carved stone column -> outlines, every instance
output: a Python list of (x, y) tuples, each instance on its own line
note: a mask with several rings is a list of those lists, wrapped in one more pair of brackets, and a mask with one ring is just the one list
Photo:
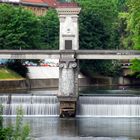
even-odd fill
[(59, 83), (59, 95), (62, 96), (75, 96), (76, 92), (75, 94), (76, 91), (75, 90), (75, 70), (77, 66), (77, 64), (74, 58), (73, 60), (71, 59), (66, 59), (68, 60), (64, 59), (66, 60), (60, 60), (59, 69), (59, 73), (60, 71), (59, 76), (60, 74)]
[(76, 85), (77, 80), (74, 79), (78, 79), (76, 72), (77, 72), (77, 64), (76, 59), (72, 58), (64, 58), (66, 59), (62, 58), (64, 59), (60, 59), (59, 70), (60, 74), (59, 72), (59, 94), (58, 98), (60, 102), (60, 116), (63, 117), (74, 117), (76, 113), (76, 109), (77, 93), (76, 95), (77, 89), (77, 83)]

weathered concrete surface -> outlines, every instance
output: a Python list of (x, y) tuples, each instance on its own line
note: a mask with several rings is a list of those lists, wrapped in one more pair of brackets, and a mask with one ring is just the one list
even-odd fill
[(67, 8), (69, 7), (63, 8), (61, 7), (56, 9), (58, 14), (59, 14), (60, 27), (59, 38), (59, 49), (62, 50), (66, 50), (66, 46), (65, 41), (67, 40), (71, 41), (71, 50), (78, 50), (79, 48), (79, 35), (78, 14), (79, 14), (81, 9), (80, 7), (74, 8)]
[[(29, 66), (28, 68), (29, 74), (28, 72), (29, 79), (59, 79), (59, 67), (50, 67), (46, 66), (48, 67), (44, 66)], [(86, 77), (80, 73), (78, 75), (79, 80), (80, 79), (84, 79)]]
[(28, 89), (30, 86), (30, 84), (28, 80), (3, 80), (5, 81), (1, 80), (0, 81), (0, 89), (1, 91), (10, 90), (15, 90)]
[(134, 58), (140, 59), (140, 51), (130, 50), (78, 50), (76, 51), (77, 59), (83, 59), (87, 60), (92, 59), (90, 60), (94, 59), (93, 60), (95, 59), (106, 60), (127, 60), (136, 59)]
[(70, 97), (66, 96), (58, 96), (58, 99), (60, 103), (60, 117), (64, 118), (67, 117), (75, 117), (76, 113), (76, 107), (77, 97), (71, 96), (72, 97), (68, 96)]
[(59, 59), (60, 57), (60, 51), (58, 50), (0, 50), (0, 59), (28, 59), (26, 60), (33, 59), (48, 59), (46, 58), (53, 59)]
[(75, 84), (74, 80), (75, 82), (74, 74), (74, 70), (72, 69), (61, 69), (63, 70), (59, 72), (61, 72), (59, 82), (60, 87), (59, 85), (59, 87), (60, 95), (67, 96), (71, 95), (72, 96), (73, 95), (74, 97), (75, 93)]
[[(5, 81), (1, 80), (0, 83), (0, 89), (1, 91), (8, 90), (16, 90), (20, 89), (18, 90), (23, 89), (23, 90), (38, 89), (53, 88), (58, 88), (59, 83), (59, 79), (58, 78), (56, 79), (30, 79), (26, 81), (27, 80), (3, 80)], [(79, 84), (80, 82), (79, 86), (88, 86), (90, 85), (90, 81), (89, 83), (88, 79), (84, 78), (80, 78), (82, 79), (79, 79)]]
[[(91, 59), (95, 60), (99, 59), (104, 60), (114, 59), (121, 60), (130, 60), (136, 58), (140, 59), (140, 51), (130, 50), (75, 50), (76, 58), (77, 59)], [(48, 59), (46, 58), (53, 59), (60, 59), (61, 51), (62, 50), (0, 50), (0, 59), (33, 59)], [(65, 50), (65, 53), (68, 54), (72, 51), (69, 50)]]

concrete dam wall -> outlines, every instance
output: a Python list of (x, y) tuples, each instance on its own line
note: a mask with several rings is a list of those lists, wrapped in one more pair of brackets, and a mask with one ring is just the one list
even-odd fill
[[(13, 90), (24, 89), (22, 90), (26, 89), (24, 90), (31, 89), (47, 88), (58, 88), (59, 79), (26, 79), (28, 80), (24, 79), (26, 80), (12, 80), (0, 81), (0, 90)], [(88, 80), (84, 78), (80, 79), (79, 80), (79, 86), (88, 86), (89, 84)]]

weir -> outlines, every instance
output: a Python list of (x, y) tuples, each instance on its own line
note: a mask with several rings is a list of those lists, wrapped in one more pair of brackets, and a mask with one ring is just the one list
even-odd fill
[(13, 95), (6, 95), (0, 96), (0, 103), (2, 104), (3, 108), (3, 115), (6, 116), (16, 116), (17, 112), (17, 109), (21, 108), (23, 111), (24, 116), (59, 116), (59, 104), (57, 96), (35, 95), (15, 95), (11, 94)]
[[(70, 98), (70, 100), (65, 100), (69, 98), (66, 97), (63, 101), (64, 104), (61, 104), (61, 100), (59, 98), (59, 102), (57, 96), (53, 95), (40, 95), (28, 94), (30, 95), (25, 94), (19, 95), (12, 94), (10, 95), (1, 95), (0, 98), (0, 102), (3, 106), (3, 116), (16, 116), (18, 108), (22, 108), (24, 116), (29, 117), (33, 116), (36, 117), (45, 117), (43, 116), (50, 117), (57, 117), (59, 116), (59, 112), (60, 104), (64, 109), (60, 111), (64, 111), (69, 110), (69, 113), (72, 117), (73, 114), (70, 114), (73, 111), (72, 108), (77, 108), (76, 117), (140, 117), (140, 97), (138, 96), (128, 95), (119, 95), (121, 96), (115, 95), (104, 95), (80, 96), (77, 104), (78, 105), (70, 103), (71, 102), (75, 102), (76, 104), (75, 98)], [(60, 117), (71, 117), (67, 116), (66, 112), (62, 112), (65, 114), (61, 114), (62, 116)], [(66, 106), (69, 102), (69, 104), (69, 108), (65, 108), (65, 104)]]
[(114, 96), (108, 95), (110, 96), (105, 95), (101, 96), (96, 96), (92, 95), (94, 96), (80, 96), (79, 99), (77, 108), (78, 112), (77, 111), (77, 116), (82, 117), (140, 117), (140, 97), (138, 96), (122, 96), (124, 95), (116, 96), (118, 95)]

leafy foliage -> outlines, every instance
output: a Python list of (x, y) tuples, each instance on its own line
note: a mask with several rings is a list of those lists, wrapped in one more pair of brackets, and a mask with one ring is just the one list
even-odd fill
[[(119, 33), (117, 29), (118, 27), (118, 23), (117, 25), (118, 19), (118, 12), (117, 1), (115, 0), (89, 0), (77, 0), (82, 8), (79, 19), (80, 27), (80, 48), (83, 49), (118, 49), (119, 39), (118, 33)], [(112, 76), (115, 75), (119, 74), (120, 71), (119, 64), (116, 60), (115, 63), (117, 65), (114, 65), (114, 61), (98, 61), (100, 60), (92, 61), (86, 61), (88, 60), (80, 62), (81, 70), (81, 71), (90, 76), (95, 75), (95, 73)]]
[(23, 125), (22, 123), (23, 119), (23, 111), (21, 107), (19, 108), (17, 108), (17, 114), (16, 121), (16, 125), (14, 129), (14, 137), (16, 140), (20, 139), (18, 140), (27, 140), (30, 138), (28, 138), (30, 130), (29, 126), (28, 125), (28, 124)]
[(99, 0), (90, 0), (92, 1), (86, 0), (81, 0), (77, 1), (79, 2), (82, 8), (80, 15), (79, 24), (80, 22), (80, 46), (83, 50), (83, 48), (96, 49), (103, 49), (116, 48), (116, 46), (113, 37), (114, 39), (114, 29), (117, 19), (118, 14), (116, 5), (114, 4), (116, 3), (111, 0), (105, 0), (107, 1), (102, 0), (98, 1)]
[(40, 41), (40, 32), (39, 28), (40, 24), (36, 16), (31, 13), (30, 11), (24, 10), (24, 8), (20, 7), (16, 7), (11, 5), (5, 4), (0, 4), (0, 43), (0, 49), (34, 49), (38, 48)]
[(23, 114), (22, 108), (18, 108), (17, 111), (16, 124), (15, 126), (3, 127), (3, 120), (2, 116), (3, 112), (3, 108), (1, 104), (0, 109), (0, 140), (30, 140), (29, 136), (30, 132), (30, 129), (28, 125), (26, 124), (24, 125), (22, 124)]
[[(122, 39), (122, 43), (124, 47), (125, 46), (128, 49), (135, 49), (140, 50), (140, 1), (138, 0), (126, 0), (126, 4), (125, 4), (127, 8), (127, 10), (125, 10), (120, 14), (120, 18), (125, 26), (122, 26), (123, 31), (121, 35)], [(132, 66), (130, 67), (134, 72), (133, 76), (140, 77), (139, 74), (140, 76), (140, 61), (138, 59), (134, 59), (133, 61), (132, 59)]]
[(55, 10), (49, 10), (45, 16), (41, 17), (40, 16), (41, 28), (42, 34), (41, 32), (42, 43), (42, 47), (40, 48), (53, 49), (59, 49), (59, 21), (58, 16)]
[(28, 72), (28, 71), (27, 67), (22, 64), (21, 60), (13, 60), (15, 61), (10, 61), (7, 63), (7, 67), (12, 70), (14, 71), (23, 77), (26, 77)]
[(118, 28), (120, 37), (120, 43), (119, 48), (122, 49), (131, 49), (132, 47), (132, 42), (130, 38), (130, 32), (127, 27), (127, 22), (129, 14), (126, 12), (122, 12), (120, 13), (119, 14), (119, 20), (118, 24), (119, 24)]
[(140, 49), (140, 1), (138, 0), (129, 0), (128, 2), (129, 12), (128, 27), (130, 29), (131, 33), (131, 38), (134, 44), (134, 48), (136, 49)]
[(136, 78), (140, 78), (140, 60), (136, 59), (135, 59), (133, 60), (132, 61), (132, 66), (129, 67), (132, 69), (133, 73), (134, 72), (132, 76), (135, 76)]
[(85, 62), (81, 62), (82, 66), (81, 64), (81, 69), (82, 73), (86, 75), (86, 76), (93, 77), (94, 77), (96, 73), (96, 75), (100, 74), (106, 76), (116, 76), (120, 75), (121, 71), (120, 63), (117, 62), (119, 61), (112, 60), (114, 61), (108, 60), (109, 61), (103, 60), (95, 60), (93, 61), (89, 60)]

